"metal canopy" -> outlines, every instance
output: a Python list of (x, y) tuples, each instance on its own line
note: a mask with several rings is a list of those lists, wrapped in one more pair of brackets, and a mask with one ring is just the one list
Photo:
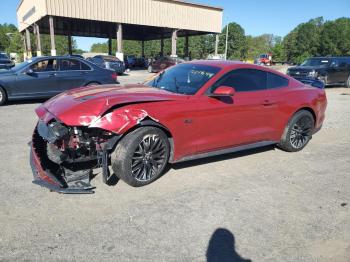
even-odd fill
[[(117, 23), (88, 20), (63, 17), (54, 17), (54, 29), (56, 35), (67, 35), (87, 37), (108, 38), (116, 38)], [(123, 24), (123, 39), (128, 40), (136, 40), (141, 41), (154, 40), (158, 40), (162, 38), (171, 38), (173, 29), (169, 28), (130, 24)], [(40, 32), (43, 34), (50, 34), (49, 21), (49, 16), (45, 16), (35, 23), (40, 27)], [(179, 37), (186, 36), (190, 36), (207, 34), (207, 32), (196, 31), (192, 30), (180, 30), (176, 33)], [(32, 31), (32, 27), (27, 28)]]

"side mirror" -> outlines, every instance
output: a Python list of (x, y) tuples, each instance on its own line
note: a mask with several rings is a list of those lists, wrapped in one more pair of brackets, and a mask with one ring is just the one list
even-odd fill
[(230, 97), (234, 96), (235, 92), (236, 92), (234, 88), (232, 87), (225, 86), (221, 86), (219, 87), (209, 96), (214, 97)]

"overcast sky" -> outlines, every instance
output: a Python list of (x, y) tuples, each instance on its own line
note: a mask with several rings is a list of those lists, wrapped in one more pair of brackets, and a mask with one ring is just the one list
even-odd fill
[[(190, 2), (207, 4), (217, 6), (224, 8), (223, 24), (233, 21), (241, 25), (245, 30), (246, 34), (257, 36), (265, 33), (269, 33), (281, 36), (284, 36), (296, 26), (301, 23), (316, 17), (322, 16), (327, 20), (332, 20), (341, 17), (350, 17), (350, 0), (224, 0), (220, 1), (206, 0), (190, 0)], [(20, 0), (0, 0), (1, 14), (0, 19), (0, 23), (12, 23), (17, 25), (16, 16), (16, 8)], [(104, 42), (104, 39), (76, 37), (78, 47), (84, 50), (89, 50), (92, 44), (98, 42)]]

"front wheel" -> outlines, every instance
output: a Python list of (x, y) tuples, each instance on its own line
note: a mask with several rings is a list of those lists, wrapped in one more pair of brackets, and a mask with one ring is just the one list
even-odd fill
[(169, 141), (165, 133), (158, 128), (152, 127), (142, 127), (135, 130), (125, 136), (118, 144), (111, 157), (112, 168), (117, 177), (134, 187), (139, 187), (147, 185), (158, 179), (162, 174), (168, 162), (170, 149)]
[(0, 87), (0, 106), (6, 103), (7, 99), (7, 95), (4, 89)]
[(315, 122), (313, 115), (309, 111), (305, 110), (301, 110), (296, 113), (291, 119), (286, 127), (278, 147), (288, 152), (296, 152), (302, 150), (308, 143), (311, 140)]

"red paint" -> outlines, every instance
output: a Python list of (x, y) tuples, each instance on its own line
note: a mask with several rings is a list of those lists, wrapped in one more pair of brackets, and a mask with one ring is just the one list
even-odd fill
[[(302, 108), (308, 108), (313, 111), (316, 117), (316, 128), (320, 128), (324, 120), (327, 102), (324, 90), (306, 86), (294, 79), (270, 69), (238, 62), (212, 61), (198, 61), (190, 63), (205, 64), (220, 67), (221, 71), (209, 81), (194, 95), (180, 95), (161, 90), (140, 85), (91, 87), (76, 89), (59, 95), (50, 100), (37, 109), (38, 116), (43, 120), (51, 119), (47, 115), (53, 115), (67, 125), (73, 126), (90, 125), (121, 134), (126, 133), (146, 117), (150, 117), (168, 129), (174, 140), (174, 160), (196, 153), (267, 140), (279, 142), (286, 125), (293, 114)], [(232, 98), (232, 103), (224, 103), (219, 99), (206, 95), (206, 91), (222, 76), (226, 73), (237, 68), (254, 68), (281, 75), (289, 79), (289, 86), (284, 88), (259, 91), (255, 92), (236, 92)]]

